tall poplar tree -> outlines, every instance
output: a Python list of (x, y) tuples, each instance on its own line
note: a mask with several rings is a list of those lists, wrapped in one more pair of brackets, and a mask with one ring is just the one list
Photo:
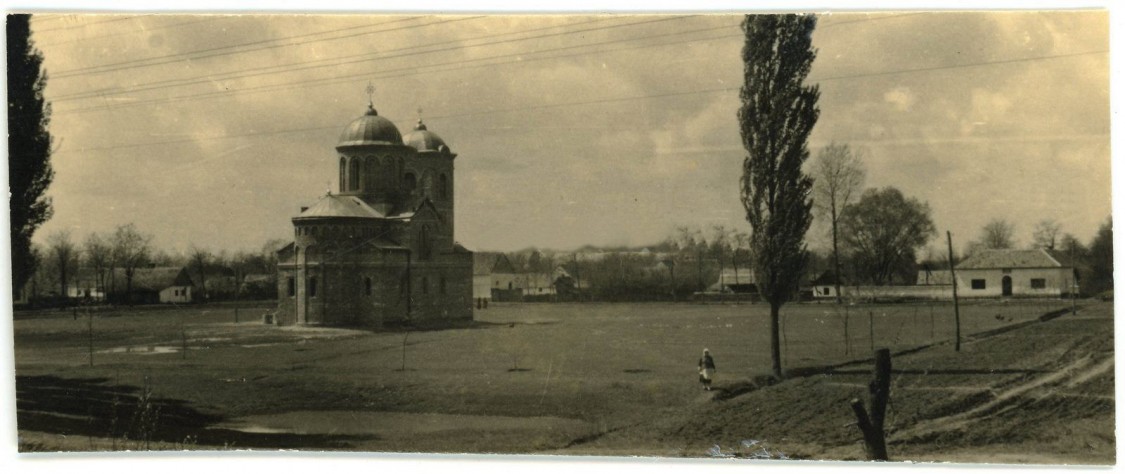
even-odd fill
[(42, 56), (30, 40), (30, 14), (12, 14), (7, 16), (8, 151), (10, 207), (10, 237), (12, 256), (13, 290), (18, 292), (34, 272), (38, 261), (31, 247), (31, 238), (38, 227), (51, 217), (52, 211), (51, 199), (44, 195), (54, 176), (50, 163), (52, 139), (48, 130), (51, 108), (42, 95), (48, 77), (41, 70)]
[(740, 93), (742, 105), (738, 113), (741, 135), (746, 152), (740, 184), (741, 197), (751, 229), (750, 248), (759, 292), (770, 305), (770, 323), (772, 370), (775, 376), (782, 377), (779, 331), (780, 307), (798, 295), (800, 281), (807, 263), (807, 250), (803, 239), (812, 221), (812, 178), (802, 172), (802, 165), (808, 158), (807, 140), (818, 118), (818, 87), (803, 84), (817, 55), (810, 42), (818, 19), (812, 15), (785, 14), (781, 15), (747, 15), (741, 25), (746, 38), (742, 53), (744, 68), (744, 84)]

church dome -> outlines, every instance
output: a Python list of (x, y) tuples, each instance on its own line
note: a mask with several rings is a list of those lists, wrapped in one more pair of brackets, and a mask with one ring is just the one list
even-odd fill
[(362, 116), (351, 122), (343, 131), (340, 136), (337, 147), (365, 145), (399, 145), (403, 143), (402, 137), (396, 126), (389, 120), (378, 115), (374, 107), (369, 105), (367, 112)]
[(429, 131), (423, 121), (419, 120), (413, 131), (408, 134), (404, 137), (404, 143), (420, 152), (446, 152), (448, 148), (445, 143), (436, 133)]

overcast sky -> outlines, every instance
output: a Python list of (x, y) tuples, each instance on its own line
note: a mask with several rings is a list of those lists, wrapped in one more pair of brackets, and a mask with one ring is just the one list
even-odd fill
[[(214, 249), (257, 249), (268, 239), (291, 237), (291, 217), (336, 185), (335, 142), (342, 128), (365, 111), (367, 82), (375, 84), (374, 105), (406, 134), (421, 113), (430, 129), (441, 135), (456, 153), (456, 239), (474, 250), (513, 250), (531, 246), (565, 249), (584, 245), (641, 245), (660, 241), (678, 225), (723, 225), (749, 231), (737, 193), (742, 151), (735, 114), (741, 77), (739, 15), (527, 17), (36, 15), (32, 34), (51, 76), (46, 93), (56, 110), (50, 127), (60, 149), (53, 158), (55, 214), (35, 238), (68, 228), (78, 238), (131, 222), (156, 236), (156, 246), (176, 251), (194, 244)], [(991, 218), (1014, 222), (1019, 245), (1028, 245), (1035, 222), (1050, 218), (1087, 243), (1110, 212), (1109, 41), (1107, 13), (1039, 12), (1035, 13), (899, 13), (822, 15), (813, 39), (819, 53), (809, 80), (821, 85), (820, 118), (809, 145), (812, 152), (834, 140), (863, 149), (869, 187), (893, 186), (929, 204), (938, 230), (952, 230), (960, 248)], [(815, 226), (809, 240), (821, 247), (824, 232)]]

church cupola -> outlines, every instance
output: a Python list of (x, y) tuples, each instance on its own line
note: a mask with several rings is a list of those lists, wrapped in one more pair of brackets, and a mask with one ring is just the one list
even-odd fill
[(413, 131), (406, 135), (403, 140), (406, 145), (412, 147), (420, 153), (432, 153), (434, 152), (446, 155), (450, 158), (456, 157), (456, 154), (451, 151), (442, 138), (435, 133), (429, 130), (420, 117)]
[(368, 86), (369, 106), (363, 115), (355, 119), (344, 128), (336, 144), (340, 194), (356, 196), (378, 211), (387, 214), (396, 212), (402, 208), (402, 187), (405, 162), (416, 154), (414, 149), (405, 145), (401, 134), (393, 122), (379, 115), (370, 96), (374, 93), (374, 86)]

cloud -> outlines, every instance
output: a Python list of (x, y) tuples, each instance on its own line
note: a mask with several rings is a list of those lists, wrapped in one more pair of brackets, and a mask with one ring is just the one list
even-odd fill
[[(157, 245), (256, 249), (265, 239), (289, 237), (291, 215), (335, 183), (334, 144), (340, 129), (363, 112), (369, 79), (378, 87), (374, 100), (380, 113), (408, 131), (422, 106), (427, 124), (457, 152), (457, 238), (477, 248), (567, 247), (614, 242), (652, 243), (661, 239), (677, 224), (745, 226), (737, 190), (743, 152), (734, 113), (738, 106), (737, 93), (689, 93), (742, 84), (738, 15), (705, 15), (630, 26), (646, 17), (488, 17), (419, 27), (453, 17), (287, 16), (232, 15), (176, 28), (168, 26), (196, 18), (160, 15), (100, 24), (80, 15), (71, 28), (37, 34), (50, 73), (100, 64), (135, 60), (295, 36), (282, 47), (111, 72), (51, 78), (46, 92), (56, 108), (51, 130), (64, 146), (54, 159), (57, 175), (51, 190), (58, 212), (39, 234), (66, 227), (103, 231), (128, 221), (157, 234)], [(1056, 216), (1075, 236), (1091, 236), (1109, 212), (1109, 56), (1089, 55), (968, 67), (951, 66), (1108, 49), (1108, 15), (1095, 12), (928, 13), (897, 16), (836, 14), (822, 19), (813, 40), (820, 53), (809, 78), (821, 86), (820, 119), (811, 139), (811, 150), (835, 140), (867, 149), (868, 186), (893, 186), (931, 203), (937, 227), (971, 235), (989, 218), (1003, 216), (1025, 223)], [(189, 77), (202, 82), (139, 92), (135, 87)], [(479, 58), (510, 53), (525, 60), (480, 67)], [(88, 112), (73, 109), (148, 100), (161, 102)], [(538, 51), (604, 41), (618, 41), (611, 45), (547, 53)], [(65, 96), (101, 90), (127, 93), (69, 101)], [(222, 92), (214, 98), (162, 102), (170, 96)], [(705, 27), (711, 31), (657, 39), (652, 36)], [(170, 145), (131, 146), (185, 138), (191, 141)], [(240, 80), (227, 77), (254, 71), (270, 72)], [(597, 26), (606, 28), (573, 34), (547, 35)], [(332, 67), (300, 68), (324, 60)], [(264, 92), (249, 89), (275, 86), (286, 88)], [(927, 71), (868, 75), (916, 69)]]

